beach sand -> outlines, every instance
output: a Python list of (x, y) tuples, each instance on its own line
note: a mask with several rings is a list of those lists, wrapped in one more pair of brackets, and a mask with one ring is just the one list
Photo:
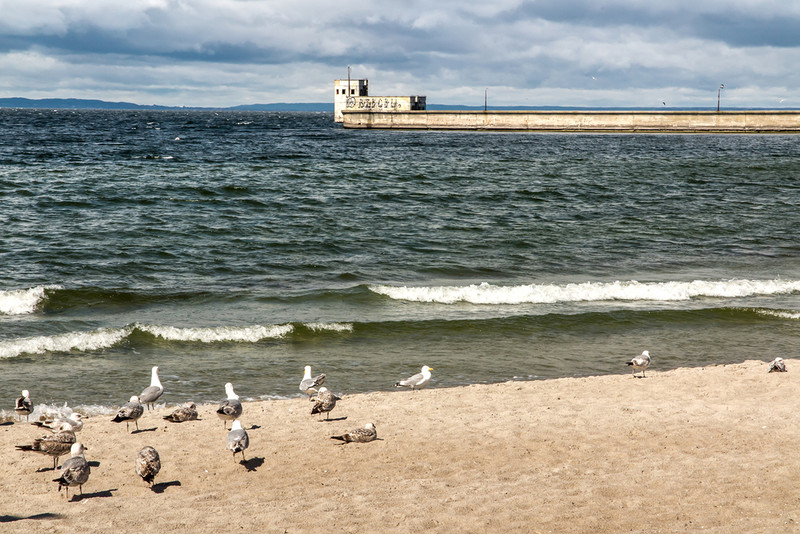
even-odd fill
[[(91, 416), (77, 438), (88, 447), (87, 458), (94, 465), (83, 495), (68, 502), (53, 481), (52, 458), (14, 450), (44, 432), (25, 423), (1, 426), (0, 523), (1, 532), (320, 532), (800, 532), (800, 463), (797, 452), (800, 435), (797, 410), (800, 399), (800, 360), (786, 360), (789, 372), (768, 374), (766, 362), (748, 361), (741, 364), (665, 371), (648, 370), (646, 379), (635, 379), (629, 374), (407, 391), (346, 395), (331, 413), (331, 422), (319, 422), (306, 398), (246, 403), (242, 421), (251, 438), (244, 465), (225, 449), (226, 433), (212, 406), (200, 406), (201, 421), (174, 424), (161, 420), (173, 407), (147, 412), (139, 422), (140, 432), (127, 435), (124, 424), (110, 423), (112, 416)], [(136, 453), (147, 444), (159, 450), (163, 467), (152, 490), (133, 472)], [(364, 444), (344, 444), (329, 437), (374, 421), (381, 440)], [(336, 392), (335, 377), (329, 377), (329, 387)]]

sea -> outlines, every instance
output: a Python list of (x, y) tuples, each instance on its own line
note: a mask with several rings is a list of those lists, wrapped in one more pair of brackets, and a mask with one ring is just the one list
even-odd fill
[(304, 365), (327, 375), (325, 385), (337, 394), (394, 390), (393, 384), (428, 365), (434, 369), (430, 387), (632, 373), (626, 362), (646, 349), (652, 356), (652, 371), (798, 356), (800, 346), (800, 137), (789, 135), (568, 134), (346, 130), (334, 123), (332, 113), (48, 110), (0, 109), (0, 416), (13, 417), (14, 399), (26, 388), (40, 412), (65, 406), (91, 413), (109, 413), (150, 384), (150, 367), (159, 365), (164, 405), (219, 402), (229, 381), (244, 400), (298, 397)]

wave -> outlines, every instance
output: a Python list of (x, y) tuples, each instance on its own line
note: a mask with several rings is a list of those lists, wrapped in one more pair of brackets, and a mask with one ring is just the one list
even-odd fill
[(27, 289), (0, 291), (0, 315), (22, 315), (34, 313), (48, 297), (48, 290), (63, 289), (58, 285), (47, 285), (45, 286), (39, 286)]
[(509, 286), (501, 286), (485, 283), (462, 286), (428, 286), (418, 287), (379, 285), (370, 285), (369, 290), (392, 299), (417, 302), (446, 304), (465, 303), (490, 305), (551, 304), (564, 302), (625, 301), (683, 301), (704, 297), (731, 298), (764, 295), (787, 294), (800, 291), (800, 281), (788, 280), (733, 280), (708, 281), (698, 280), (688, 282), (675, 281), (642, 283), (636, 281), (592, 282), (561, 284), (536, 284)]

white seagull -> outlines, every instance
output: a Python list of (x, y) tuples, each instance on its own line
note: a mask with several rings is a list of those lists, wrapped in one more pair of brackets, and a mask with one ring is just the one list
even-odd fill
[(236, 459), (236, 453), (242, 453), (242, 461), (245, 461), (244, 450), (249, 447), (249, 437), (247, 433), (243, 428), (239, 420), (234, 420), (230, 431), (227, 436), (227, 448), (233, 452), (234, 462)]
[(395, 387), (410, 387), (412, 390), (424, 386), (431, 378), (431, 374), (432, 368), (426, 365), (421, 367), (421, 372), (410, 377), (404, 380), (399, 381), (394, 384)]
[(151, 488), (153, 485), (153, 481), (155, 477), (161, 469), (161, 463), (159, 453), (152, 446), (146, 446), (140, 450), (135, 461), (135, 471)]
[(776, 372), (785, 372), (787, 371), (784, 360), (780, 357), (776, 357), (769, 365), (769, 373)]
[(32, 402), (30, 398), (30, 394), (28, 390), (22, 390), (21, 396), (16, 399), (15, 412), (20, 420), (23, 415), (26, 417), (26, 421), (28, 421), (28, 416), (33, 412), (33, 406)]
[(52, 482), (59, 482), (59, 492), (63, 486), (66, 492), (67, 499), (69, 499), (69, 487), (74, 486), (79, 486), (81, 496), (82, 494), (82, 485), (87, 482), (90, 474), (90, 467), (84, 456), (84, 451), (87, 450), (80, 442), (71, 445), (71, 457), (62, 464), (61, 471), (61, 476)]
[(331, 439), (340, 440), (346, 443), (354, 442), (361, 443), (371, 442), (377, 439), (377, 433), (375, 425), (372, 423), (367, 423), (364, 427), (349, 431), (344, 434), (336, 436), (331, 436)]
[(40, 427), (48, 428), (54, 431), (58, 431), (62, 424), (68, 424), (73, 432), (77, 432), (82, 430), (84, 424), (83, 419), (83, 414), (76, 412), (71, 412), (68, 417), (60, 416), (56, 418), (43, 421), (36, 421), (30, 424)]
[(239, 396), (235, 394), (232, 383), (226, 383), (225, 387), (227, 398), (221, 401), (216, 412), (219, 417), (223, 420), (224, 427), (227, 428), (226, 421), (230, 420), (234, 420), (241, 416), (243, 412), (243, 407), (239, 399)]
[(299, 390), (310, 396), (315, 393), (317, 393), (317, 389), (324, 381), (326, 376), (325, 374), (321, 374), (314, 377), (311, 376), (311, 365), (306, 365), (304, 369), (304, 376), (299, 385)]
[(144, 414), (144, 407), (140, 402), (138, 396), (133, 395), (130, 399), (130, 401), (120, 408), (112, 422), (126, 422), (126, 431), (129, 431), (129, 422), (135, 422), (136, 430), (139, 430), (138, 423), (138, 419)]
[(648, 368), (651, 362), (649, 351), (645, 350), (642, 354), (638, 356), (631, 359), (626, 364), (633, 367), (633, 376), (636, 377), (636, 371), (641, 369), (642, 373), (639, 378), (645, 378), (645, 369)]
[(159, 379), (158, 372), (158, 366), (153, 366), (151, 373), (151, 384), (143, 390), (139, 396), (139, 400), (149, 408), (147, 409), (152, 409), (155, 401), (159, 399), (163, 393), (164, 389)]

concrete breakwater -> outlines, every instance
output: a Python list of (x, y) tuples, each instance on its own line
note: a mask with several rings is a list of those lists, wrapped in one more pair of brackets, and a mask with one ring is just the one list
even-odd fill
[(357, 129), (409, 129), (552, 132), (703, 133), (800, 133), (800, 110), (761, 110), (709, 111), (626, 111), (622, 110), (572, 111), (422, 111), (376, 112), (361, 110), (344, 110), (343, 115), (343, 127)]

